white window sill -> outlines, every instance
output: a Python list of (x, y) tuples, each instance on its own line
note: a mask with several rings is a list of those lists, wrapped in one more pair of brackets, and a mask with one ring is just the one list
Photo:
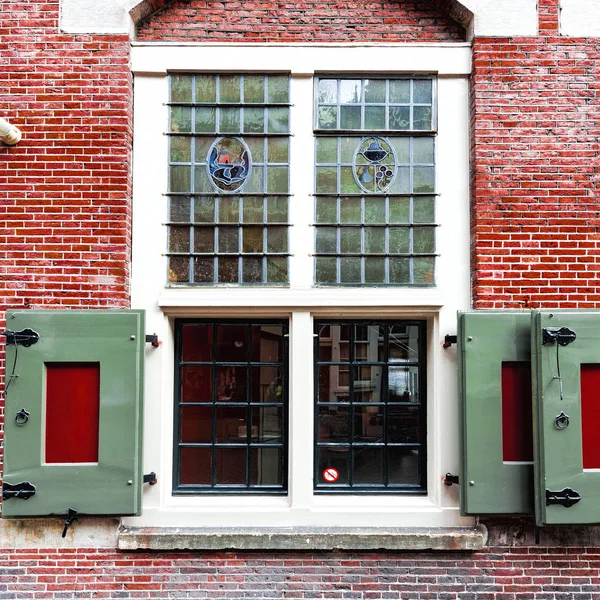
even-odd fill
[(344, 550), (454, 550), (471, 551), (484, 549), (487, 539), (487, 529), (481, 525), (477, 527), (389, 528), (357, 527), (339, 528), (315, 527), (263, 528), (178, 528), (136, 527), (122, 526), (118, 534), (118, 549), (123, 550), (180, 550), (217, 551), (228, 550), (245, 551), (268, 550), (295, 551), (302, 550), (321, 551)]

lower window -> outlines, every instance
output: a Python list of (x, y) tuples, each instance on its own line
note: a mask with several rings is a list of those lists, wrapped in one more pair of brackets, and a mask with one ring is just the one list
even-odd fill
[(425, 323), (420, 321), (340, 321), (321, 320), (315, 322), (315, 416), (315, 488), (317, 492), (426, 493)]
[(288, 325), (286, 321), (212, 321), (182, 320), (176, 322), (176, 397), (174, 483), (174, 493), (284, 493), (287, 488), (287, 337)]

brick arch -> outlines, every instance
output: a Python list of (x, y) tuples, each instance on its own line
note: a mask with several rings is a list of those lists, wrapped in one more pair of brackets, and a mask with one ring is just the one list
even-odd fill
[[(471, 26), (473, 18), (473, 13), (463, 3), (458, 0), (426, 0), (436, 8), (448, 14), (454, 20), (468, 30)], [(148, 19), (155, 13), (165, 8), (176, 0), (140, 0), (129, 11), (131, 17), (136, 27)]]

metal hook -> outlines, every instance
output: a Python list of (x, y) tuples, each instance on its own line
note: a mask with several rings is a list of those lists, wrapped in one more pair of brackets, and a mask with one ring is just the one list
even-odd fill
[(555, 425), (559, 430), (566, 429), (569, 425), (570, 421), (570, 417), (562, 411), (561, 412), (561, 413), (555, 417)]
[(30, 414), (25, 408), (23, 408), (16, 414), (15, 419), (15, 423), (19, 426), (25, 425), (24, 424), (28, 421)]

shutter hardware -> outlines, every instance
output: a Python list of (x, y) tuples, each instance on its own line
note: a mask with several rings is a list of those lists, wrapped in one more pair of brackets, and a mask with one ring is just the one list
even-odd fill
[(559, 328), (542, 328), (542, 345), (551, 344), (557, 344), (562, 346), (566, 346), (576, 340), (576, 334), (572, 329), (565, 327), (561, 327)]
[(564, 488), (563, 490), (554, 492), (546, 489), (546, 506), (559, 504), (567, 508), (569, 508), (581, 500), (580, 494), (576, 491), (570, 488)]
[(156, 333), (152, 334), (146, 334), (145, 338), (145, 342), (151, 344), (153, 348), (158, 348), (160, 344), (160, 342)]
[(446, 335), (444, 339), (443, 348), (446, 349), (457, 343), (457, 336), (455, 335)]
[(143, 483), (147, 483), (150, 485), (155, 485), (157, 482), (156, 472), (151, 472), (148, 474), (144, 474), (143, 477)]
[(17, 332), (9, 330), (6, 330), (0, 333), (0, 335), (5, 336), (7, 344), (12, 344), (16, 345), (20, 343), (25, 347), (29, 347), (34, 344), (39, 340), (39, 334), (30, 328), (27, 328)]
[(31, 496), (35, 495), (36, 489), (34, 485), (30, 482), (27, 481), (16, 484), (10, 484), (6, 482), (3, 482), (2, 487), (2, 497), (4, 501), (11, 498), (17, 498), (25, 500), (29, 499)]
[(450, 486), (454, 484), (459, 484), (459, 476), (457, 475), (453, 475), (449, 473), (446, 473), (445, 477), (443, 479), (444, 483), (446, 486)]
[(63, 530), (61, 538), (65, 538), (66, 537), (67, 531), (69, 527), (77, 517), (78, 512), (77, 510), (73, 508), (69, 508), (68, 511), (68, 515), (66, 520), (65, 521)]

